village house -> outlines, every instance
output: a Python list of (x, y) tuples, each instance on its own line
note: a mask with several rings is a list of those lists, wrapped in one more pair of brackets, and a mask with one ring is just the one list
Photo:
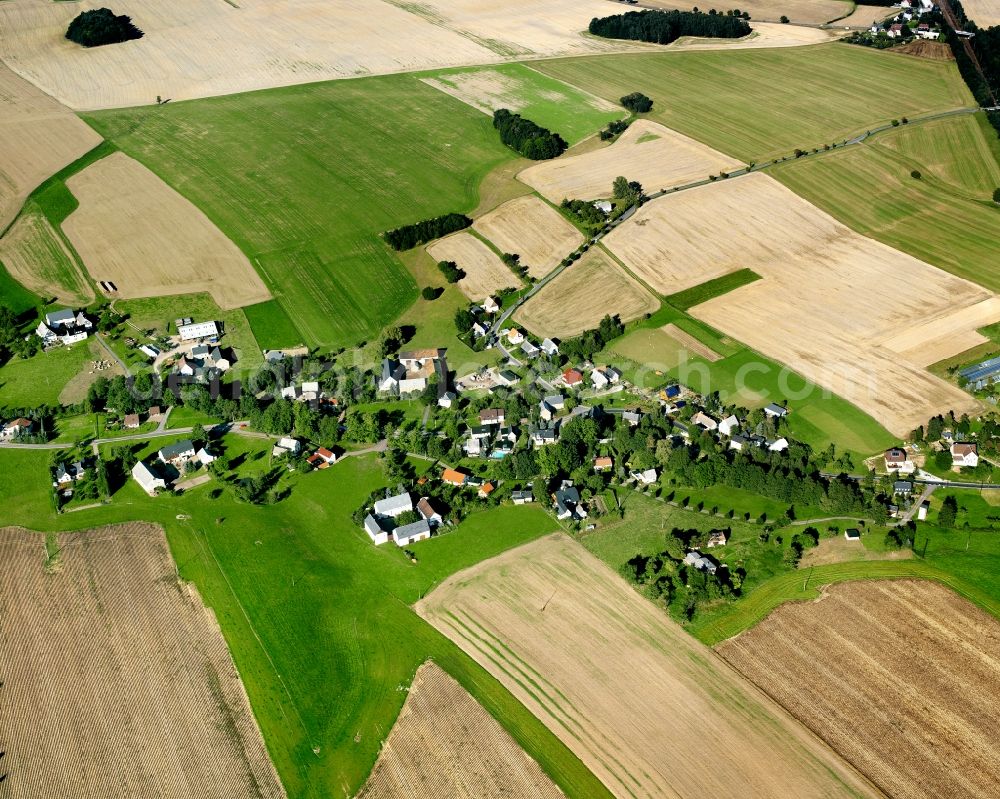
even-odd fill
[(412, 499), (408, 492), (403, 492), (399, 494), (379, 500), (374, 503), (374, 513), (379, 516), (394, 518), (406, 512), (414, 510)]
[(706, 544), (706, 548), (713, 548), (719, 546), (724, 546), (727, 542), (727, 532), (724, 530), (711, 530), (708, 536)]
[(139, 461), (133, 467), (131, 471), (132, 476), (144, 491), (151, 496), (155, 495), (156, 491), (166, 489), (166, 481), (153, 472), (151, 468), (141, 461)]
[(456, 469), (446, 468), (442, 474), (442, 481), (450, 485), (457, 486), (463, 486), (467, 484), (470, 476)]
[(979, 461), (977, 445), (975, 443), (957, 442), (951, 445), (951, 451), (953, 467), (957, 468), (978, 466)]
[(2, 433), (3, 440), (10, 440), (23, 435), (30, 435), (34, 430), (34, 422), (23, 417), (20, 417), (5, 424)]
[(438, 398), (437, 402), (438, 406), (444, 408), (451, 408), (457, 398), (456, 394), (450, 391), (446, 391)]
[(559, 348), (556, 342), (550, 338), (544, 338), (541, 344), (541, 348), (547, 357), (552, 357), (559, 354)]
[(511, 499), (515, 505), (522, 505), (534, 502), (533, 492), (529, 490), (514, 490), (511, 494)]
[(205, 447), (202, 447), (198, 449), (195, 457), (200, 465), (207, 466), (216, 460), (216, 456), (209, 453)]
[(613, 210), (613, 206), (611, 202), (607, 200), (600, 200), (593, 203), (593, 207), (600, 211), (606, 215), (610, 214)]
[(683, 562), (686, 565), (691, 566), (700, 571), (704, 571), (709, 574), (715, 574), (718, 568), (717, 564), (711, 559), (706, 556), (701, 554), (698, 550), (691, 550), (685, 556)]
[(429, 523), (425, 518), (421, 520), (395, 528), (392, 532), (392, 537), (397, 546), (402, 547), (430, 538), (431, 534), (431, 528)]
[(177, 326), (178, 334), (181, 342), (194, 341), (202, 339), (216, 339), (220, 334), (219, 327), (216, 321), (206, 321), (208, 322), (182, 324)]
[(909, 481), (895, 481), (893, 485), (893, 494), (907, 497), (913, 492), (913, 483)]
[(642, 412), (638, 409), (633, 410), (625, 410), (622, 414), (623, 421), (632, 427), (638, 426), (640, 424), (642, 417)]
[(169, 464), (177, 468), (183, 467), (186, 463), (195, 458), (195, 449), (192, 441), (188, 439), (183, 439), (160, 449), (158, 453), (159, 460), (165, 464)]
[(123, 420), (123, 429), (135, 429), (139, 428), (141, 423), (139, 414), (127, 414)]
[(775, 418), (783, 418), (787, 416), (788, 410), (784, 407), (774, 403), (772, 403), (762, 408), (767, 416)]
[(536, 357), (540, 354), (540, 349), (530, 341), (526, 340), (521, 345), (521, 351), (528, 359), (532, 359)]
[(443, 517), (433, 506), (428, 497), (421, 497), (416, 506), (416, 509), (422, 519), (426, 520), (433, 528), (443, 523)]
[(789, 447), (789, 443), (787, 439), (781, 436), (780, 438), (767, 442), (768, 451), (779, 452), (786, 451)]
[(545, 396), (540, 402), (539, 407), (539, 414), (541, 419), (545, 421), (551, 421), (557, 413), (565, 408), (565, 400), (563, 396), (557, 394)]
[(503, 369), (496, 373), (496, 383), (502, 386), (510, 386), (520, 381), (519, 375), (509, 369)]
[(630, 472), (630, 477), (635, 480), (638, 484), (647, 485), (652, 485), (657, 481), (658, 477), (656, 469), (652, 468), (642, 471), (638, 471), (634, 470)]
[(570, 388), (576, 387), (582, 384), (584, 378), (582, 373), (578, 370), (574, 368), (569, 368), (562, 373), (561, 380), (564, 385)]
[(301, 442), (294, 438), (288, 437), (282, 437), (274, 445), (272, 451), (272, 457), (280, 457), (288, 454), (297, 455), (301, 449)]
[(906, 35), (904, 31), (904, 25), (900, 23), (890, 25), (886, 33), (888, 37), (894, 39), (903, 37)]
[(45, 347), (58, 341), (67, 346), (86, 339), (93, 327), (93, 323), (82, 311), (76, 312), (69, 308), (65, 308), (58, 311), (46, 313), (44, 319), (35, 330), (36, 335), (41, 338)]
[(447, 380), (447, 367), (445, 359), (445, 350), (441, 348), (427, 348), (418, 350), (400, 352), (398, 356), (399, 363), (404, 371), (398, 382), (397, 388), (401, 395), (424, 390), (427, 386), (430, 379), (436, 374), (442, 391), (446, 390)]
[(887, 472), (897, 472), (904, 475), (913, 473), (916, 468), (914, 463), (903, 448), (894, 447), (885, 451), (884, 456), (884, 464)]
[(740, 434), (734, 434), (730, 437), (729, 448), (730, 450), (741, 451), (748, 443), (748, 439), (744, 436)]
[(738, 419), (735, 415), (731, 415), (718, 422), (718, 431), (720, 435), (729, 436), (731, 437), (735, 431), (739, 430), (740, 424)]
[(601, 390), (605, 388), (609, 385), (609, 381), (603, 372), (596, 368), (592, 370), (590, 377), (594, 390)]
[(509, 343), (513, 346), (519, 346), (526, 340), (522, 332), (516, 328), (511, 328), (506, 333), (506, 337)]
[(389, 532), (376, 517), (369, 513), (364, 519), (363, 526), (374, 545), (379, 546), (387, 542), (389, 537)]
[(85, 467), (82, 462), (78, 461), (70, 464), (61, 463), (56, 467), (54, 476), (53, 487), (70, 484), (81, 479), (85, 476)]
[(556, 429), (548, 428), (541, 428), (531, 432), (530, 437), (533, 444), (536, 448), (556, 443), (558, 440), (558, 433)]
[(595, 472), (600, 472), (607, 471), (613, 468), (613, 459), (608, 456), (602, 456), (594, 459), (593, 468)]
[(493, 314), (500, 311), (500, 306), (494, 298), (490, 296), (486, 297), (481, 306), (483, 311), (488, 314)]
[(697, 411), (691, 418), (691, 422), (705, 430), (710, 431), (715, 431), (718, 427), (718, 423), (711, 417), (702, 411)]
[(562, 486), (552, 496), (554, 508), (558, 519), (562, 520), (569, 519), (583, 519), (587, 517), (587, 513), (581, 504), (579, 492), (570, 481), (563, 481)]
[(926, 520), (930, 505), (929, 500), (924, 500), (920, 505), (917, 512), (917, 519), (921, 521)]
[(488, 332), (488, 328), (479, 322), (477, 321), (473, 323), (471, 330), (473, 335), (475, 339), (481, 338), (486, 336)]
[(141, 352), (154, 361), (160, 354), (160, 349), (152, 345), (146, 344), (141, 344), (138, 348)]
[(307, 458), (307, 462), (314, 468), (319, 469), (325, 469), (337, 462), (337, 455), (327, 448), (319, 447), (316, 452)]
[(480, 499), (487, 499), (491, 493), (492, 494), (496, 487), (493, 482), (487, 481), (480, 486), (477, 495)]
[(486, 426), (502, 426), (505, 422), (505, 409), (490, 408), (480, 411), (479, 416), (480, 424)]
[(849, 528), (845, 529), (844, 536), (846, 540), (851, 541), (860, 541), (861, 536), (860, 531), (856, 528)]

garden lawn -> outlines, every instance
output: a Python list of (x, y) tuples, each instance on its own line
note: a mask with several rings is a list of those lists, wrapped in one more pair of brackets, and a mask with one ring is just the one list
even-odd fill
[(534, 68), (612, 101), (637, 90), (655, 100), (650, 118), (737, 158), (759, 162), (791, 153), (795, 148), (810, 149), (844, 139), (895, 119), (975, 104), (953, 63), (916, 59), (840, 43), (804, 47), (727, 51), (644, 53), (572, 58), (535, 62)]
[[(1000, 290), (1000, 265), (995, 255), (1000, 236), (1000, 213), (991, 195), (1000, 184), (997, 135), (980, 113), (902, 126), (878, 135), (862, 145), (780, 165), (770, 172), (776, 179), (856, 231), (994, 291)], [(914, 170), (922, 177), (911, 177)]]
[[(469, 211), (477, 205), (479, 181), (497, 165), (515, 156), (500, 143), (489, 117), (407, 74), (299, 86), (160, 106), (99, 112), (86, 116), (91, 125), (201, 208), (251, 259), (307, 344), (314, 346), (350, 346), (375, 335), (415, 299), (417, 286), (378, 235), (388, 229), (452, 211)], [(273, 317), (250, 312), (265, 341), (275, 343)]]
[[(130, 480), (106, 507), (56, 517), (50, 509), (46, 452), (0, 451), (0, 515), (7, 524), (21, 524), (40, 530), (77, 529), (132, 519), (163, 523), (181, 577), (193, 581), (221, 624), (276, 766), (291, 799), (353, 795), (361, 786), (406, 697), (404, 689), (420, 663), (431, 656), (498, 719), (571, 797), (605, 797), (609, 795), (573, 755), (490, 676), (408, 607), (452, 572), (556, 529), (555, 522), (536, 507), (505, 508), (474, 515), (452, 532), (412, 547), (419, 560), (413, 564), (395, 546), (374, 547), (349, 516), (384, 481), (375, 457), (350, 457), (328, 470), (281, 478), (292, 494), (273, 506), (250, 506), (237, 502), (227, 488), (216, 498), (216, 482), (188, 494), (150, 499)], [(264, 459), (251, 455), (242, 469), (244, 474), (264, 469)], [(259, 447), (262, 442), (226, 437), (228, 447)]]

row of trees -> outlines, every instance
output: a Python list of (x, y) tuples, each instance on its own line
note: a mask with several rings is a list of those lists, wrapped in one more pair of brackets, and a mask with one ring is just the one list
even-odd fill
[(660, 44), (668, 44), (683, 36), (722, 38), (739, 38), (749, 35), (751, 31), (749, 24), (741, 17), (697, 12), (648, 10), (592, 19), (588, 28), (591, 34), (609, 38), (635, 40)]
[(493, 126), (499, 133), (503, 143), (525, 157), (534, 160), (554, 159), (567, 149), (567, 144), (562, 137), (507, 109), (497, 109), (493, 116)]
[(577, 337), (565, 340), (560, 345), (561, 353), (570, 361), (577, 361), (588, 360), (604, 349), (606, 345), (623, 334), (625, 329), (618, 315), (606, 315), (595, 329), (588, 330)]
[(450, 213), (445, 215), (425, 220), (388, 231), (383, 234), (385, 240), (394, 250), (403, 251), (466, 228), (472, 224), (473, 220), (465, 215), (456, 213)]

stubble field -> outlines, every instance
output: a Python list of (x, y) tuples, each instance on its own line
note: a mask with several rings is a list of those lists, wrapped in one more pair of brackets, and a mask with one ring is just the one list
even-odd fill
[(91, 164), (66, 182), (80, 206), (63, 222), (63, 228), (95, 281), (113, 281), (121, 298), (136, 298), (207, 291), (221, 308), (226, 310), (269, 300), (271, 295), (243, 253), (213, 225), (201, 211), (137, 161), (119, 152)]
[(473, 797), (484, 799), (557, 799), (564, 795), (493, 717), (453, 678), (432, 661), (419, 667), (408, 690), (407, 697), (399, 716), (381, 750), (377, 761), (358, 799), (439, 799), (443, 797)]
[(519, 287), (520, 281), (514, 274), (486, 244), (470, 233), (463, 231), (436, 241), (426, 249), (428, 253), (435, 261), (454, 261), (467, 275), (456, 284), (467, 298), (474, 301), (481, 301), (501, 289), (508, 287)]
[[(643, 279), (662, 293), (672, 293), (746, 267), (763, 278), (691, 308), (691, 314), (760, 352), (783, 363), (811, 381), (851, 401), (897, 435), (904, 435), (942, 409), (954, 408), (957, 413), (977, 410), (978, 404), (968, 394), (923, 370), (926, 353), (958, 352), (983, 337), (974, 331), (998, 314), (998, 302), (991, 292), (851, 231), (761, 172), (654, 200), (607, 238), (606, 245)], [(722, 218), (730, 222), (724, 229), (717, 224)]]
[(565, 257), (584, 241), (584, 236), (556, 210), (535, 196), (524, 196), (508, 201), (475, 221), (473, 228), (491, 242), (502, 252), (520, 255), (522, 265), (526, 266), (531, 277), (540, 278), (550, 272)]
[(533, 165), (518, 174), (518, 179), (529, 185), (551, 201), (557, 203), (566, 198), (587, 200), (611, 197), (613, 180), (618, 176), (639, 181), (648, 193), (702, 179), (722, 171), (731, 171), (741, 166), (740, 162), (659, 124), (645, 119), (634, 122), (611, 146), (576, 156), (563, 157)]
[(568, 267), (530, 299), (515, 314), (515, 319), (538, 336), (569, 337), (596, 326), (605, 315), (619, 315), (624, 322), (657, 310), (660, 302), (617, 264), (601, 248), (593, 247), (576, 262)]
[(76, 307), (89, 304), (94, 298), (94, 292), (65, 243), (41, 211), (30, 204), (0, 240), (0, 260), (13, 278), (30, 290), (43, 297), (55, 297), (59, 302)]
[(757, 797), (834, 797), (878, 795), (840, 761), (763, 696), (750, 688), (604, 564), (563, 534), (556, 534), (511, 551), (448, 578), (415, 606), (418, 613), (459, 645), (506, 686), (584, 761), (617, 797), (688, 797), (750, 795)]
[[(29, 193), (53, 174), (99, 144), (102, 138), (67, 109), (0, 62), (0, 156), (0, 232), (13, 220)], [(4, 40), (9, 31), (4, 29)]]
[(818, 602), (784, 604), (757, 626), (718, 646), (717, 651), (739, 671), (755, 682), (893, 798), (902, 799), (948, 796), (958, 799), (985, 799), (995, 796), (1000, 777), (1000, 721), (995, 708), (997, 687), (1000, 683), (1000, 622), (947, 588), (931, 581), (898, 580), (844, 583), (828, 587)]
[[(852, 4), (843, 0), (743, 0), (739, 5), (740, 10), (751, 13), (751, 21), (762, 20), (778, 21), (783, 14), (793, 23), (804, 23), (822, 24), (845, 16), (850, 13)], [(669, 0), (652, 0), (649, 5), (655, 7), (673, 9), (690, 10), (691, 6)]]
[(17, 799), (64, 796), (105, 799), (109, 796), (161, 796), (224, 799), (277, 799), (284, 795), (218, 625), (193, 588), (178, 583), (161, 528), (134, 524), (48, 537), (17, 528), (0, 529), (4, 567), (0, 580), (4, 627), (0, 659), (3, 681), (5, 795)]
[(962, 5), (969, 19), (975, 21), (980, 28), (985, 28), (993, 26), (1000, 25), (1000, 3), (995, 0), (970, 0)]

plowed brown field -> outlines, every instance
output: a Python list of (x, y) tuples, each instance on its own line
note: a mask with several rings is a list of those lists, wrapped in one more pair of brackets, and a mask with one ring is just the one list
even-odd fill
[(665, 798), (746, 797), (756, 799), (878, 796), (852, 769), (736, 674), (601, 561), (567, 536), (557, 533), (513, 550), (449, 577), (416, 605), (416, 611), (489, 671), (570, 748), (616, 796)]
[(1000, 687), (1000, 622), (942, 585), (932, 582), (902, 580), (846, 583), (830, 587), (821, 601), (783, 605), (755, 628), (719, 645), (716, 650), (729, 662), (778, 701), (894, 799), (993, 799), (1000, 785), (1000, 716), (996, 708)]
[(179, 584), (161, 527), (132, 524), (59, 535), (57, 541), (19, 528), (0, 528), (0, 720), (0, 750), (5, 752), (0, 770), (8, 775), (0, 787), (4, 799), (123, 799), (134, 797), (181, 799), (277, 799), (284, 796), (217, 621), (190, 586)]
[(357, 799), (446, 799), (464, 797), (479, 799), (557, 799), (564, 795), (503, 728), (461, 685), (434, 663), (427, 662), (418, 669), (399, 717), (384, 744), (374, 769)]

